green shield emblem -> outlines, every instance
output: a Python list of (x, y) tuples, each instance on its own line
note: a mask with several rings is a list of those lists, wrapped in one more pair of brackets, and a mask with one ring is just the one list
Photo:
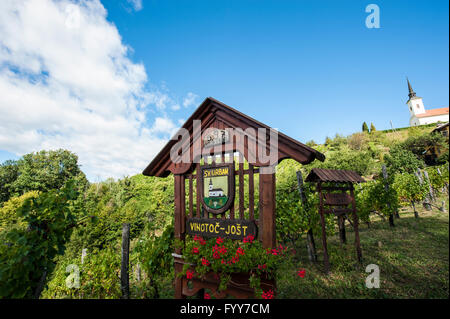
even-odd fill
[(234, 200), (234, 164), (216, 164), (214, 165), (209, 165), (201, 167), (201, 176), (202, 188), (201, 192), (202, 198), (202, 204), (207, 211), (216, 214), (220, 214), (226, 211), (230, 207)]

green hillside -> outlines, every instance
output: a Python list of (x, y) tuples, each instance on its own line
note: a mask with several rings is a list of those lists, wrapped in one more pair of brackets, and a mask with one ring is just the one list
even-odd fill
[[(286, 159), (278, 165), (276, 178), (277, 222), (277, 243), (287, 247), (288, 252), (276, 273), (278, 285), (277, 296), (281, 298), (448, 298), (448, 186), (449, 180), (448, 157), (448, 141), (441, 134), (430, 134), (435, 125), (384, 131), (360, 132), (347, 136), (337, 135), (319, 146), (313, 141), (306, 143), (326, 155), (325, 163), (316, 161), (305, 166)], [(89, 183), (79, 166), (77, 156), (69, 151), (59, 150), (27, 154), (17, 161), (6, 161), (0, 167), (0, 267), (0, 298), (120, 298), (120, 268), (122, 224), (129, 223), (131, 228), (130, 293), (132, 298), (174, 298), (172, 285), (174, 278), (172, 254), (174, 250), (173, 228), (174, 190), (173, 177), (159, 178), (137, 175), (117, 180), (110, 179), (97, 183)], [(302, 205), (297, 186), (296, 171), (300, 170), (305, 178), (313, 167), (355, 170), (368, 181), (356, 189), (358, 214), (361, 220), (361, 242), (363, 254), (363, 265), (358, 265), (354, 255), (353, 234), (347, 220), (347, 244), (340, 244), (336, 224), (330, 215), (326, 220), (330, 251), (331, 271), (327, 277), (323, 272), (319, 223), (317, 211), (317, 197), (311, 185), (304, 185), (309, 206)], [(377, 264), (380, 268), (380, 289), (368, 289), (365, 285), (367, 264)], [(310, 229), (315, 238), (319, 260), (315, 264), (309, 261), (306, 252), (306, 233)], [(80, 273), (79, 288), (68, 287), (67, 280), (74, 268), (75, 264)], [(424, 210), (423, 204), (431, 187), (435, 196), (430, 210)], [(429, 179), (420, 185), (414, 174), (418, 169), (429, 174)], [(432, 146), (440, 147), (441, 155), (430, 159), (425, 152)], [(382, 179), (381, 166), (387, 165), (388, 180)], [(388, 221), (397, 211), (399, 217), (393, 218), (396, 227), (390, 227)], [(245, 209), (248, 214), (248, 192), (245, 193)], [(297, 275), (298, 270), (306, 270), (303, 279)], [(84, 249), (87, 253), (81, 264), (81, 256)], [(441, 212), (442, 201), (447, 212)], [(391, 185), (385, 192), (384, 183)], [(247, 175), (244, 184), (248, 189)], [(258, 218), (258, 207), (254, 213)]]

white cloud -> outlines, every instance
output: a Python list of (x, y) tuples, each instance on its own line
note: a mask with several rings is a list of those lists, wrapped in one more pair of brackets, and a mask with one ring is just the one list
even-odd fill
[(191, 92), (189, 92), (183, 100), (183, 106), (185, 107), (189, 107), (196, 104), (197, 102), (198, 95), (195, 94)]
[[(66, 148), (78, 154), (82, 167), (92, 182), (98, 176), (103, 179), (109, 177), (116, 178), (141, 172), (164, 145), (177, 126), (163, 113), (166, 106), (174, 103), (166, 92), (152, 91), (146, 88), (147, 75), (144, 65), (131, 61), (128, 54), (130, 48), (123, 44), (117, 28), (106, 20), (106, 11), (98, 0), (69, 1), (35, 0), (24, 1), (14, 0), (0, 0), (0, 149), (19, 155), (43, 149)], [(151, 115), (156, 118), (150, 129), (146, 124)]]
[(127, 0), (128, 3), (132, 5), (132, 6), (135, 11), (138, 11), (142, 10), (143, 7), (142, 0)]
[(150, 128), (150, 132), (154, 133), (158, 133), (169, 134), (171, 138), (175, 134), (179, 128), (171, 119), (164, 117), (157, 117), (154, 122), (153, 126)]

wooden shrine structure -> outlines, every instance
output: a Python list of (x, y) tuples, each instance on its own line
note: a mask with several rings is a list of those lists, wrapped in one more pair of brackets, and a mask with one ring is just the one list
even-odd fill
[[(284, 159), (291, 158), (303, 164), (307, 164), (317, 159), (324, 161), (325, 155), (299, 142), (212, 98), (206, 98), (178, 132), (157, 155), (142, 173), (147, 176), (166, 177), (172, 173), (174, 177), (174, 195), (175, 205), (174, 218), (175, 238), (184, 241), (186, 234), (200, 234), (205, 237), (228, 237), (219, 228), (209, 233), (212, 225), (246, 225), (248, 232), (255, 235), (265, 248), (274, 248), (276, 244), (275, 227), (276, 200), (275, 195), (275, 166)], [(183, 298), (194, 295), (206, 289), (210, 289), (213, 296), (220, 298), (229, 295), (239, 298), (254, 298), (254, 291), (249, 285), (249, 278), (239, 274), (233, 275), (226, 291), (218, 291), (219, 281), (215, 273), (202, 278), (194, 278), (188, 281), (185, 277), (175, 276), (175, 298)], [(176, 248), (174, 254), (175, 274), (181, 272), (184, 264), (182, 248)], [(275, 290), (275, 281), (261, 278), (261, 288)], [(263, 157), (271, 152), (275, 160), (268, 163)], [(242, 234), (234, 233), (231, 239), (242, 239)], [(276, 138), (277, 145), (266, 145)], [(244, 175), (248, 180), (248, 189), (244, 185)], [(259, 201), (255, 200), (255, 191), (259, 192)], [(198, 227), (198, 221), (207, 226), (202, 228)], [(244, 197), (248, 197), (248, 207), (246, 207)], [(235, 163), (236, 156), (240, 161)], [(254, 177), (259, 174), (259, 179)]]
[(319, 210), (322, 232), (322, 238), (325, 272), (328, 273), (330, 268), (328, 252), (327, 247), (327, 243), (324, 214), (333, 214), (337, 216), (341, 242), (346, 243), (345, 232), (345, 217), (351, 214), (353, 221), (353, 225), (355, 237), (355, 245), (358, 262), (362, 262), (362, 253), (361, 251), (358, 224), (359, 226), (359, 220), (357, 215), (353, 183), (360, 183), (366, 181), (354, 171), (346, 170), (337, 170), (313, 168), (305, 181), (308, 182), (316, 183), (316, 189), (319, 195)]

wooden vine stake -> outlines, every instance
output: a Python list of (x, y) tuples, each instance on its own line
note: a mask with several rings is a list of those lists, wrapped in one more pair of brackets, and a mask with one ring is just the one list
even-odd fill
[(122, 299), (129, 299), (129, 246), (130, 242), (129, 238), (130, 234), (130, 224), (124, 223), (122, 226), (122, 246), (121, 253), (122, 251), (121, 268), (121, 285)]
[[(307, 247), (308, 257), (311, 262), (317, 262), (317, 255), (314, 238), (312, 228), (310, 227), (307, 232)], [(297, 177), (297, 182), (301, 200), (303, 206), (306, 208), (308, 207), (307, 199), (303, 189), (304, 187), (303, 183), (303, 179), (301, 171), (297, 171), (296, 173)]]
[[(387, 170), (385, 165), (383, 165), (382, 168), (382, 172), (385, 185), (385, 191), (388, 192), (389, 188), (388, 179), (388, 175)], [(389, 216), (389, 224), (391, 227), (395, 227), (394, 220), (394, 214), (390, 213)], [(387, 207), (390, 208), (390, 203), (387, 203)]]

